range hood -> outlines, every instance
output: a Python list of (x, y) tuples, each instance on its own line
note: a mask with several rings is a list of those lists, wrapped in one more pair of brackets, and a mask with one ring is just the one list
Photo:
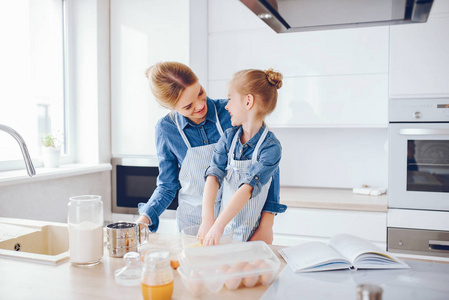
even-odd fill
[(275, 31), (278, 33), (335, 29), (413, 23), (421, 23), (427, 21), (434, 0), (239, 0), (244, 4)]

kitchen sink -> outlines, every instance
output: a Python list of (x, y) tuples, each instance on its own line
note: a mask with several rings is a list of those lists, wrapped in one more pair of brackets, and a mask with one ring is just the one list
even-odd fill
[(30, 261), (49, 264), (59, 264), (69, 259), (68, 247), (68, 233), (67, 224), (48, 222), (0, 218), (0, 257)]

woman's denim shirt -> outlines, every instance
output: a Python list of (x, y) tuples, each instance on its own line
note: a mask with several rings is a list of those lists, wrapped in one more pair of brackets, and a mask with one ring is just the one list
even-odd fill
[[(139, 214), (147, 217), (150, 221), (150, 230), (153, 232), (157, 231), (159, 224), (159, 217), (167, 208), (173, 200), (180, 187), (179, 178), (180, 169), (187, 152), (187, 147), (178, 131), (175, 121), (177, 122), (187, 137), (192, 147), (196, 147), (218, 142), (220, 135), (216, 126), (215, 105), (220, 122), (224, 131), (231, 127), (230, 115), (225, 108), (228, 100), (214, 100), (207, 98), (208, 111), (204, 122), (196, 124), (183, 116), (174, 111), (159, 120), (155, 129), (156, 143), (156, 147), (159, 165), (159, 174), (157, 180), (157, 187), (147, 203), (138, 203)], [(279, 175), (279, 171), (273, 175), (273, 179), (263, 211), (275, 213), (280, 213), (286, 211), (286, 206), (279, 203), (280, 186)]]
[[(263, 141), (257, 154), (257, 162), (252, 164), (241, 184), (248, 184), (253, 187), (252, 196), (256, 196), (260, 193), (261, 189), (270, 179), (276, 175), (274, 179), (279, 180), (279, 165), (281, 158), (282, 147), (279, 141), (271, 131), (269, 131), (264, 141)], [(223, 180), (226, 175), (226, 168), (228, 164), (228, 155), (234, 136), (238, 133), (235, 149), (232, 157), (236, 160), (251, 160), (256, 146), (266, 126), (264, 124), (254, 136), (249, 141), (244, 144), (241, 143), (240, 139), (242, 131), (239, 131), (240, 126), (230, 128), (226, 131), (217, 144), (214, 149), (214, 153), (211, 164), (205, 173), (205, 178), (209, 175), (216, 176), (221, 186)]]

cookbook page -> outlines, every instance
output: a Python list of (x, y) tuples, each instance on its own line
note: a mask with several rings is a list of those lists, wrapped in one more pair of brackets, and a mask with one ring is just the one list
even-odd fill
[(326, 244), (321, 242), (308, 242), (279, 250), (280, 253), (289, 265), (295, 272), (308, 271), (316, 271), (349, 268), (351, 265), (348, 260)]
[(362, 254), (367, 253), (376, 253), (388, 257), (390, 256), (387, 253), (372, 243), (366, 240), (353, 235), (345, 234), (339, 234), (332, 238), (329, 245), (340, 253), (345, 257), (353, 264), (356, 258)]

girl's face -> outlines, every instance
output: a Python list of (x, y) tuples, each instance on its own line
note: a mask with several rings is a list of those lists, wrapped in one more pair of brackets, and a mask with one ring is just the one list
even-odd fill
[(240, 125), (247, 120), (247, 110), (245, 104), (245, 96), (242, 95), (238, 93), (232, 85), (229, 87), (228, 102), (225, 107), (228, 111), (231, 116), (231, 122), (233, 126), (238, 126)]
[(174, 109), (182, 115), (197, 124), (199, 124), (205, 120), (207, 112), (207, 98), (206, 93), (200, 84), (198, 82), (190, 86), (185, 89), (180, 98)]

